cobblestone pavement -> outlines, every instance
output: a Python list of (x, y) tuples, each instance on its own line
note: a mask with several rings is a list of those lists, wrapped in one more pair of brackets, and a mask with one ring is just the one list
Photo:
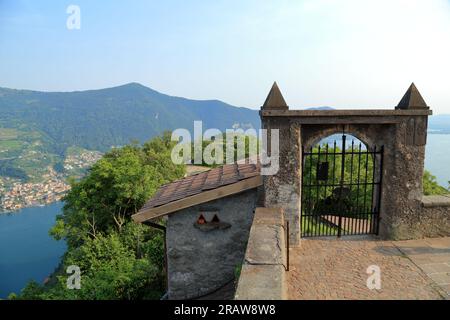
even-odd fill
[[(406, 241), (382, 241), (369, 237), (342, 237), (341, 239), (329, 238), (302, 239), (301, 246), (290, 249), (290, 270), (287, 274), (288, 299), (449, 299), (450, 289), (450, 238), (430, 239)], [(366, 284), (369, 275), (366, 269), (372, 265), (380, 266), (381, 273), (381, 290), (369, 290)]]

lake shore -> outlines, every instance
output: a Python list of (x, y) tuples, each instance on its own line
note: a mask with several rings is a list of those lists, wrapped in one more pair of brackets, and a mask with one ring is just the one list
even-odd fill
[(0, 214), (0, 299), (5, 298), (12, 292), (19, 293), (29, 280), (34, 280), (42, 284), (57, 268), (66, 249), (66, 245), (64, 241), (58, 241), (53, 238), (47, 233), (54, 224), (56, 220), (56, 216), (61, 213), (63, 202), (56, 202), (46, 206), (25, 208), (13, 214)]

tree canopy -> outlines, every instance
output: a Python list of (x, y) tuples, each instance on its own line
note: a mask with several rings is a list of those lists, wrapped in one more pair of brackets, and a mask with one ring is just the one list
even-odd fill
[(449, 190), (439, 184), (436, 179), (436, 176), (433, 175), (427, 170), (424, 171), (423, 180), (423, 194), (426, 195), (440, 195), (449, 193)]
[[(69, 248), (62, 260), (61, 265), (51, 278), (48, 284), (42, 286), (34, 282), (30, 282), (19, 295), (11, 295), (11, 298), (24, 299), (154, 299), (162, 296), (165, 286), (164, 281), (163, 236), (160, 231), (132, 222), (130, 218), (161, 185), (181, 177), (185, 174), (185, 166), (173, 164), (170, 157), (173, 144), (170, 140), (170, 133), (164, 133), (141, 146), (134, 144), (114, 149), (108, 153), (91, 168), (86, 176), (79, 181), (71, 181), (71, 190), (65, 197), (63, 211), (50, 233), (57, 239), (66, 239)], [(81, 271), (81, 289), (67, 290), (66, 283), (67, 279), (66, 268), (72, 265), (78, 266)]]

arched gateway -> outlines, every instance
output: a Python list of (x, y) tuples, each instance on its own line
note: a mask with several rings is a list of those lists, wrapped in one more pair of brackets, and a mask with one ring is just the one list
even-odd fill
[(342, 135), (335, 135), (325, 138), (317, 145), (302, 147), (302, 171), (300, 232), (302, 237), (378, 234), (381, 195), (382, 171), (384, 147), (375, 145), (369, 146), (353, 136), (346, 134), (343, 127)]
[[(297, 244), (302, 236), (377, 233), (383, 238), (394, 239), (410, 239), (416, 227), (415, 220), (422, 210), (422, 184), (428, 116), (432, 114), (416, 87), (412, 84), (395, 109), (375, 110), (290, 110), (275, 82), (260, 112), (263, 129), (279, 129), (280, 141), (279, 147), (280, 157), (279, 162), (280, 168), (277, 174), (264, 176), (264, 207), (280, 207), (284, 209), (285, 217), (290, 223), (290, 240)], [(330, 146), (320, 149), (314, 147), (317, 142), (330, 135), (337, 133), (343, 135), (344, 145), (338, 145), (336, 149)], [(347, 133), (355, 136), (368, 146), (364, 151), (346, 141)], [(358, 193), (354, 199), (362, 204), (349, 201), (346, 197), (354, 193), (356, 189)], [(334, 161), (338, 163), (338, 168), (332, 168)]]

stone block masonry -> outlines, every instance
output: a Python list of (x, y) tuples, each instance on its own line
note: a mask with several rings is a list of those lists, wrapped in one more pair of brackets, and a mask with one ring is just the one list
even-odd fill
[(269, 208), (283, 208), (285, 217), (290, 223), (290, 240), (293, 245), (299, 244), (301, 229), (299, 216), (302, 209), (302, 150), (308, 150), (323, 138), (335, 134), (351, 134), (364, 142), (369, 150), (384, 146), (383, 160), (376, 158), (379, 166), (382, 160), (381, 191), (377, 196), (381, 200), (373, 205), (373, 209), (379, 212), (379, 227), (377, 231), (382, 239), (409, 239), (422, 236), (420, 222), (428, 219), (432, 225), (425, 233), (429, 235), (437, 234), (436, 223), (438, 215), (430, 211), (441, 211), (444, 216), (447, 209), (427, 209), (422, 206), (422, 179), (423, 175), (428, 116), (432, 113), (413, 83), (395, 109), (335, 110), (290, 110), (281, 94), (276, 83), (272, 88), (260, 112), (263, 129), (278, 129), (281, 138), (279, 148), (280, 155), (279, 164), (280, 169), (277, 174), (264, 177), (264, 207)]
[(251, 229), (243, 266), (241, 272), (235, 297), (236, 300), (278, 300), (287, 298), (285, 283), (285, 275), (286, 253), (284, 217), (283, 213), (281, 209), (256, 208), (255, 215)]
[(424, 196), (422, 199), (422, 209), (415, 224), (415, 238), (425, 238), (446, 237), (450, 237), (450, 194), (445, 196)]
[[(169, 215), (167, 223), (167, 242), (169, 299), (195, 299), (207, 296), (227, 286), (234, 281), (236, 269), (242, 265), (250, 229), (253, 219), (257, 195), (257, 190), (253, 189), (241, 193), (187, 208)], [(215, 215), (225, 224), (230, 227), (213, 229), (194, 227), (201, 213), (207, 221), (211, 221)], [(219, 297), (223, 299), (233, 298), (234, 291), (230, 296)]]
[(434, 195), (432, 196), (422, 196), (418, 202), (415, 210), (409, 212), (408, 216), (404, 216), (391, 224), (391, 230), (394, 230), (392, 240), (403, 240), (429, 238), (444, 237), (450, 236), (450, 195), (445, 196), (441, 195)]

